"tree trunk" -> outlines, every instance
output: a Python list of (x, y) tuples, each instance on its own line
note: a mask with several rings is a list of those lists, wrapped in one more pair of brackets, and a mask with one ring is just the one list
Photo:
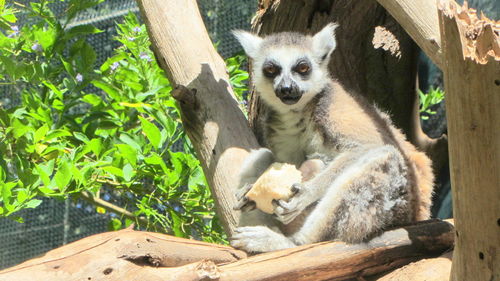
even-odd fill
[(453, 257), (452, 280), (500, 280), (500, 163), (500, 29), (499, 24), (485, 18), (478, 19), (475, 11), (468, 10), (466, 5), (461, 8), (452, 0), (439, 1), (439, 20), (441, 32), (441, 40), (443, 44), (444, 79), (447, 96), (446, 102), (450, 151), (450, 167), (453, 197), (453, 212), (456, 224), (456, 244)]
[(215, 200), (217, 210), (227, 234), (231, 235), (238, 220), (238, 213), (232, 209), (235, 203), (234, 190), (239, 182), (239, 170), (244, 159), (250, 149), (259, 147), (255, 138), (243, 114), (239, 108), (230, 86), (224, 62), (215, 50), (206, 30), (201, 17), (195, 0), (137, 0), (147, 27), (155, 54), (161, 66), (166, 72), (169, 79), (178, 88), (171, 93), (180, 103), (183, 126), (194, 146)]

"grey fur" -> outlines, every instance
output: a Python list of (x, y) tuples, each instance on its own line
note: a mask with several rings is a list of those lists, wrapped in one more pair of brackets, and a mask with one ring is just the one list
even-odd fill
[[(266, 215), (257, 210), (242, 213), (240, 226), (231, 239), (231, 245), (250, 252), (263, 252), (282, 249), (304, 244), (328, 240), (339, 240), (351, 243), (365, 241), (387, 227), (427, 218), (433, 179), (428, 158), (416, 150), (392, 124), (388, 116), (367, 102), (359, 95), (345, 91), (343, 87), (328, 76), (326, 66), (328, 59), (336, 44), (333, 37), (334, 25), (329, 25), (313, 37), (291, 33), (282, 33), (262, 38), (253, 38), (260, 41), (257, 45), (245, 39), (256, 35), (239, 34), (240, 41), (246, 50), (250, 51), (254, 60), (254, 83), (268, 108), (264, 121), (264, 143), (269, 149), (254, 150), (243, 166), (240, 188), (254, 183), (266, 168), (275, 161), (295, 164), (299, 168), (307, 159), (320, 159), (326, 164), (322, 171), (306, 182), (296, 184), (298, 192), (287, 201), (280, 200), (275, 204), (274, 217)], [(277, 84), (286, 79), (292, 79), (303, 96), (298, 102), (291, 104), (277, 98)], [(277, 61), (285, 71), (272, 79), (259, 75), (263, 61), (280, 57), (285, 61)], [(294, 61), (304, 57), (311, 61), (312, 68), (309, 79), (300, 82), (293, 70)], [(246, 188), (239, 192), (239, 205), (245, 205), (244, 196)]]

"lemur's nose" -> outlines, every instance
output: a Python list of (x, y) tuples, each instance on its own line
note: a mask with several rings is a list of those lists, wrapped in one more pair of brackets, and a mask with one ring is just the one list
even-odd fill
[(292, 91), (292, 87), (290, 86), (284, 86), (280, 88), (280, 92), (284, 95), (287, 96), (285, 95), (290, 95)]

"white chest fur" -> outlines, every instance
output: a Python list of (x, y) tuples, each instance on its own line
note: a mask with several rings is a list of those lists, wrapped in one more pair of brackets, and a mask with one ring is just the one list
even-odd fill
[(268, 144), (275, 155), (277, 161), (300, 165), (310, 155), (323, 152), (323, 144), (321, 136), (317, 133), (312, 122), (310, 114), (306, 114), (303, 112), (299, 112), (289, 111), (291, 112), (282, 113), (274, 115), (268, 124), (266, 135)]

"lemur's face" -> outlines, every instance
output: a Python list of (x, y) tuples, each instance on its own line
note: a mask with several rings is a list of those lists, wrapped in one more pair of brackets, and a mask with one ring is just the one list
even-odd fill
[(247, 32), (239, 31), (234, 33), (244, 48), (249, 57), (253, 59), (252, 71), (253, 75), (253, 83), (264, 101), (276, 110), (283, 111), (302, 108), (317, 94), (324, 88), (328, 80), (327, 64), (331, 53), (335, 47), (334, 31), (335, 25), (329, 25), (312, 37), (294, 33), (280, 33), (263, 38), (259, 37)]

